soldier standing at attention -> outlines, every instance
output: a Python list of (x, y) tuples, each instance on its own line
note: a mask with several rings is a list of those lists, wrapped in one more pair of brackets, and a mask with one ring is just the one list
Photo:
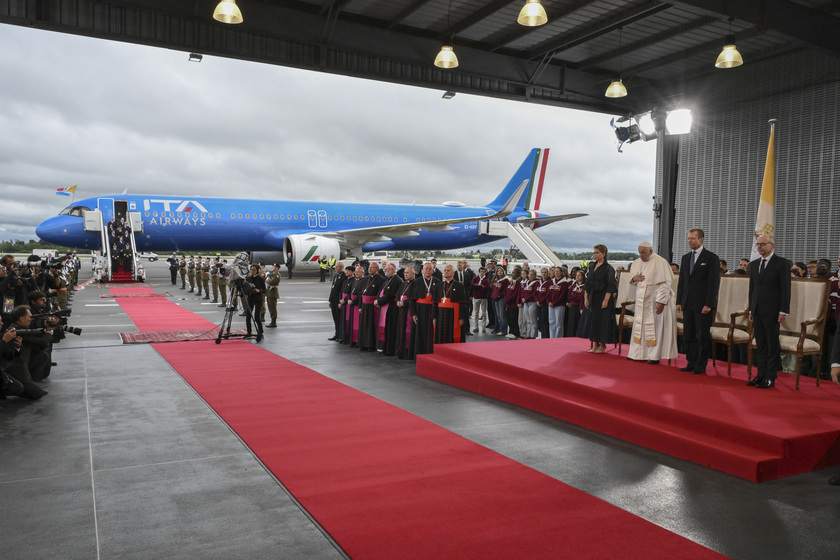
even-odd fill
[(189, 261), (187, 267), (187, 274), (190, 287), (189, 293), (194, 293), (195, 289), (196, 282), (195, 275), (195, 266), (194, 257), (190, 255)]
[(281, 280), (281, 274), (278, 264), (274, 264), (271, 272), (267, 277), (266, 283), (267, 287), (267, 294), (266, 301), (269, 314), (271, 318), (271, 322), (265, 327), (269, 328), (273, 328), (277, 327), (277, 301), (279, 297), (279, 291), (278, 286)]
[(209, 286), (210, 278), (210, 257), (203, 259), (201, 269), (201, 283), (205, 296), (203, 299), (210, 299), (209, 291), (210, 292)]
[(219, 275), (218, 268), (220, 263), (218, 257), (216, 257), (213, 264), (211, 268), (211, 283), (213, 294), (213, 299), (211, 303), (218, 303), (219, 283)]
[(228, 281), (226, 275), (226, 260), (222, 260), (218, 266), (218, 270), (219, 278), (218, 282), (221, 298), (221, 302), (220, 307), (226, 307), (227, 303), (227, 291)]
[(182, 255), (181, 259), (179, 263), (179, 272), (181, 280), (181, 289), (186, 289), (186, 282), (187, 264), (185, 256)]

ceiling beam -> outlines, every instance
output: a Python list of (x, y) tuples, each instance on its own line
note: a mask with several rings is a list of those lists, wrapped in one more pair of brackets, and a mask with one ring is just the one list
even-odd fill
[(601, 36), (670, 8), (672, 5), (660, 3), (656, 0), (652, 0), (642, 4), (638, 4), (628, 9), (618, 10), (611, 12), (604, 17), (588, 25), (578, 28), (554, 38), (542, 42), (525, 53), (526, 58), (531, 59), (540, 58), (547, 54), (555, 55), (558, 53)]
[(385, 27), (387, 29), (391, 29), (399, 25), (408, 17), (432, 1), (430, 0), (417, 0), (396, 15)]
[(494, 1), (459, 21), (454, 23), (439, 36), (439, 38), (449, 37), (455, 35), (460, 32), (465, 30), (492, 15), (499, 10), (504, 8), (510, 4), (512, 0), (494, 0)]
[(674, 4), (698, 8), (720, 14), (724, 17), (733, 17), (744, 22), (774, 30), (800, 42), (840, 55), (840, 19), (818, 8), (811, 8), (786, 0), (674, 0)]
[(627, 44), (617, 48), (575, 63), (567, 63), (568, 67), (581, 70), (600, 64), (604, 62), (635, 51), (648, 47), (657, 43), (662, 42), (685, 33), (711, 24), (719, 21), (719, 19), (712, 16), (702, 16), (678, 26), (668, 29), (635, 42)]

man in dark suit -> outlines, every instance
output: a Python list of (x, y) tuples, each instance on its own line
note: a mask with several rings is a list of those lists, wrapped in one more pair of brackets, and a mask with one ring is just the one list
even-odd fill
[(336, 273), (333, 277), (329, 297), (329, 305), (335, 326), (334, 336), (327, 339), (333, 341), (338, 340), (339, 336), (339, 329), (341, 314), (341, 307), (339, 306), (346, 277), (344, 270), (344, 262), (338, 261), (335, 266)]
[(684, 327), (684, 342), (688, 365), (679, 370), (699, 374), (705, 374), (711, 337), (710, 331), (714, 318), (720, 281), (720, 265), (718, 256), (703, 247), (704, 231), (699, 228), (692, 228), (688, 234), (688, 244), (691, 251), (682, 257), (677, 294), (677, 311), (683, 313)]
[(781, 324), (790, 311), (791, 281), (790, 269), (786, 260), (774, 254), (775, 240), (772, 235), (764, 234), (757, 239), (757, 249), (761, 257), (750, 263), (749, 310), (757, 347), (755, 358), (757, 373), (755, 378), (746, 384), (760, 388), (773, 388), (778, 371), (781, 367), (779, 333)]

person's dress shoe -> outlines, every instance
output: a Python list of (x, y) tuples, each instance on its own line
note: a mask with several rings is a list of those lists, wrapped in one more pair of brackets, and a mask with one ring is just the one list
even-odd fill
[(218, 299), (214, 299), (210, 302), (213, 303), (218, 303)]
[(773, 388), (775, 385), (775, 381), (772, 379), (763, 379), (760, 383), (756, 384), (755, 387), (760, 389)]
[(705, 375), (705, 370), (695, 370), (691, 371), (692, 374), (701, 375)]
[(328, 338), (329, 341), (333, 341), (337, 340), (338, 337), (336, 336), (335, 336)]
[(597, 354), (601, 354), (605, 352), (605, 347), (599, 346), (595, 348), (592, 353)]
[(267, 325), (266, 324), (266, 328), (276, 328), (277, 326), (276, 322), (274, 321), (273, 321)]
[(660, 364), (660, 360), (648, 360), (647, 363), (651, 365), (658, 365)]
[(203, 298), (201, 298), (206, 300), (210, 299), (209, 295), (207, 295)]
[(686, 367), (679, 368), (679, 371), (684, 372), (694, 372), (694, 368), (690, 366), (684, 366)]
[(751, 380), (746, 382), (745, 385), (754, 387), (755, 386), (756, 386), (763, 381), (763, 378), (756, 377)]

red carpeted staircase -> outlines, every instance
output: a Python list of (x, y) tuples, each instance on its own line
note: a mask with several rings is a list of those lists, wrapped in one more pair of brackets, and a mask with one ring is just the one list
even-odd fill
[(763, 390), (745, 386), (746, 372), (743, 366), (733, 366), (733, 377), (726, 376), (726, 363), (718, 364), (718, 374), (710, 362), (705, 376), (679, 372), (677, 364), (656, 366), (627, 360), (613, 350), (603, 355), (588, 354), (588, 341), (570, 338), (548, 340), (439, 345), (433, 355), (418, 356), (417, 374), (521, 406), (649, 448), (754, 481), (770, 480), (840, 464), (840, 389), (829, 383), (818, 388), (807, 382), (795, 392), (791, 375), (781, 373), (775, 389)]
[(111, 282), (128, 283), (137, 282), (133, 277), (132, 273), (121, 265), (119, 265), (112, 275), (112, 280), (108, 281)]

